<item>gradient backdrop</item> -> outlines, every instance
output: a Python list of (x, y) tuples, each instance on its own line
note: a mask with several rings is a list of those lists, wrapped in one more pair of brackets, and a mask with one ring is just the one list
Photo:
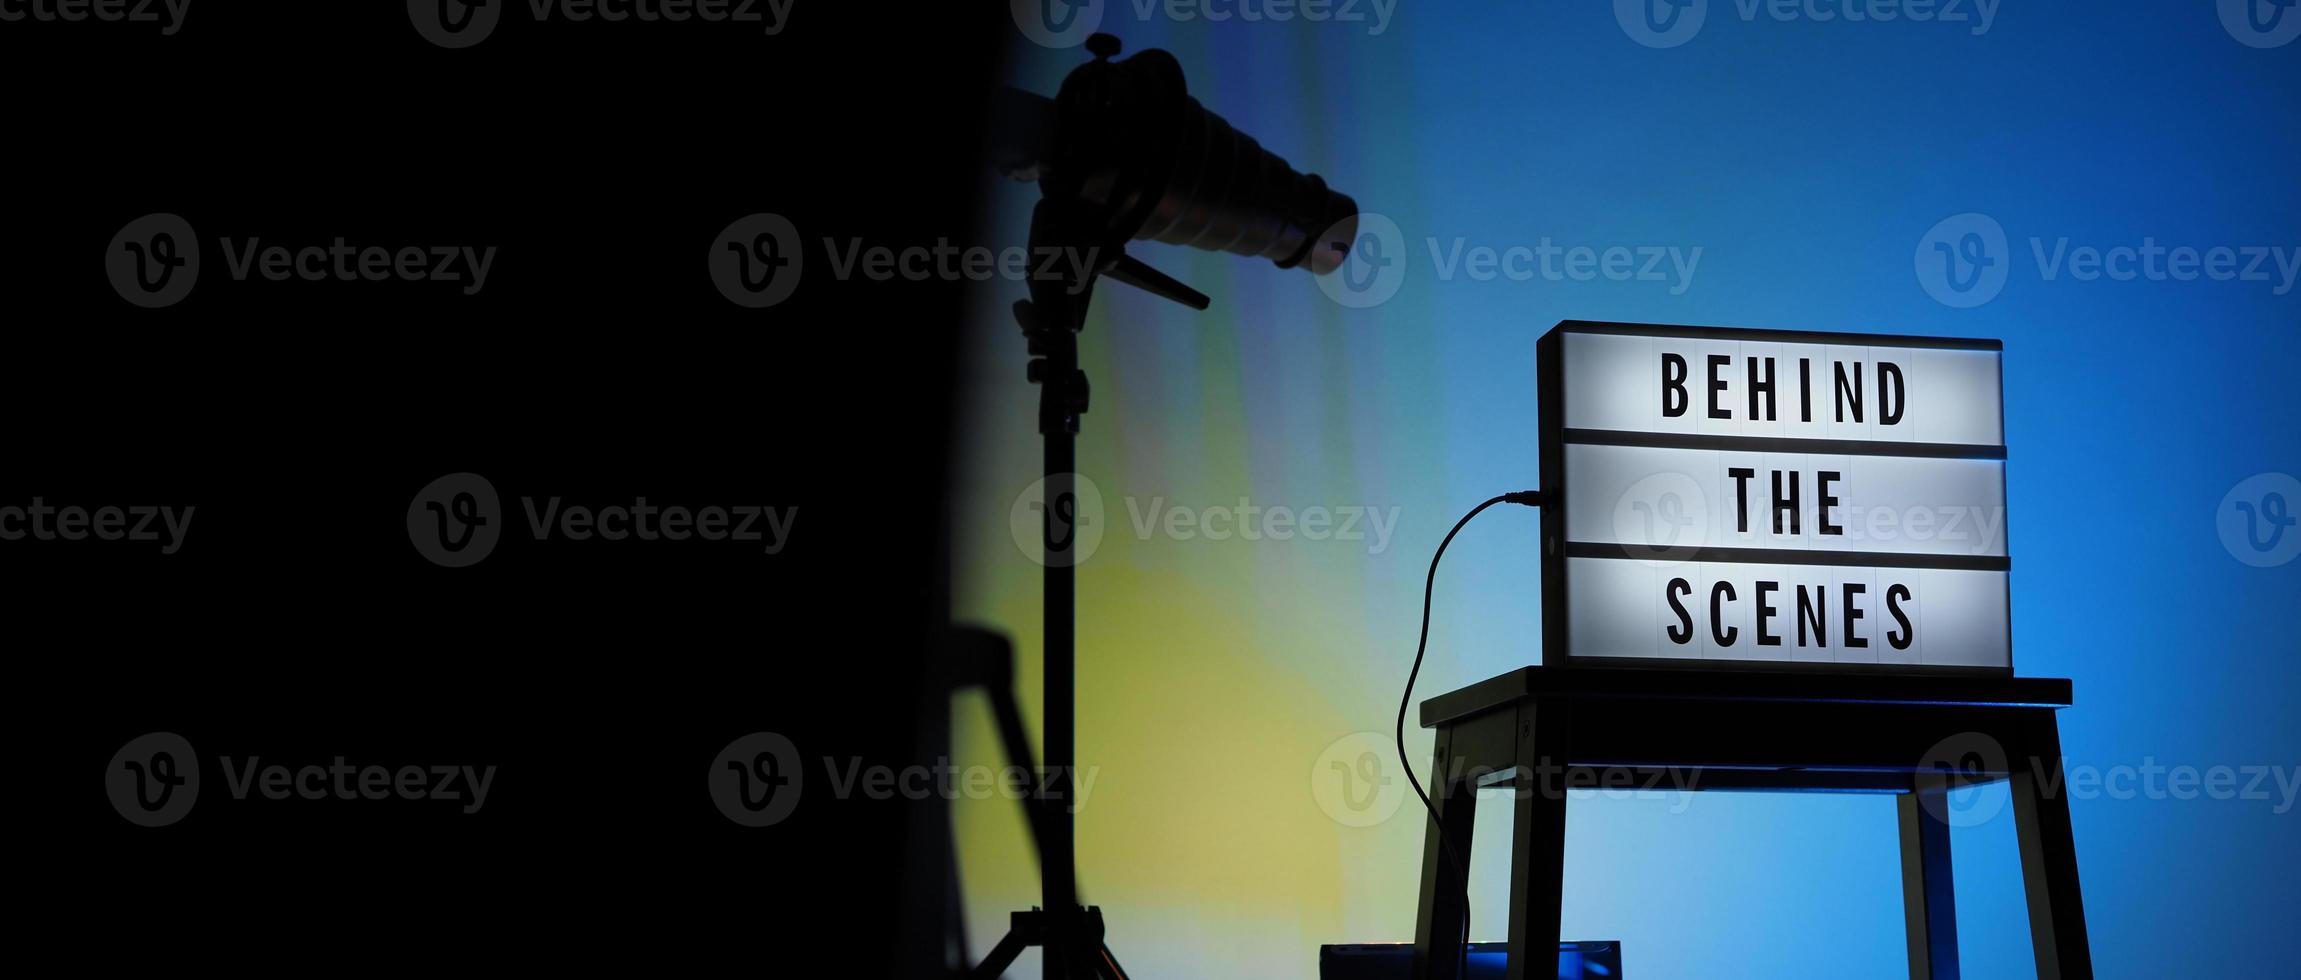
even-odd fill
[[(2289, 784), (2301, 762), (2300, 562), (2253, 568), (2217, 532), (2227, 492), (2256, 473), (2301, 473), (2301, 297), (2274, 267), (2258, 282), (2086, 277), (2052, 260), (2057, 248), (2274, 246), (2287, 264), (2301, 254), (2301, 44), (2244, 45), (2209, 0), (2104, 5), (2027, 3), (1957, 8), (1963, 22), (1846, 20), (1840, 0), (1774, 13), (1695, 0), (1674, 34), (1650, 34), (1635, 8), (1581, 0), (1338, 5), (1325, 20), (1276, 20), (1255, 0), (1154, 9), (1111, 0), (1078, 10), (1128, 45), (1172, 50), (1208, 107), (1399, 226), (1397, 291), (1363, 310), (1338, 304), (1309, 277), (1254, 261), (1152, 245), (1136, 252), (1214, 297), (1203, 315), (1106, 285), (1083, 342), (1094, 395), (1079, 465), (1100, 491), (1104, 533), (1080, 572), (1080, 757), (1096, 768), (1078, 829), (1086, 898), (1110, 911), (1112, 945), (1139, 977), (1313, 977), (1320, 943), (1409, 939), (1424, 823), (1387, 750), (1431, 551), (1454, 520), (1483, 497), (1536, 484), (1535, 339), (1566, 318), (1991, 337), (2005, 341), (2016, 667), (2021, 675), (2073, 677), (2078, 704), (2061, 719), (2070, 767), (2273, 767)], [(1904, 953), (1894, 804), (1886, 797), (1619, 794), (1576, 798), (1570, 817), (1566, 936), (1624, 940), (1632, 978), (1902, 975)], [(2097, 791), (2073, 805), (2094, 954), (2102, 977), (2288, 976), (2301, 951), (2301, 814), (2272, 776), (2254, 799)], [(1026, 710), (1037, 729), (1038, 570), (1008, 521), (1039, 466), (1020, 340), (1006, 311), (1022, 284), (996, 281), (979, 290), (956, 514), (957, 615), (1011, 631), (1021, 647)], [(1458, 538), (1442, 571), (1420, 699), (1540, 659), (1535, 513), (1490, 511)], [(1972, 798), (1954, 842), (1967, 977), (2032, 975), (2011, 816), (2001, 788)], [(1036, 869), (1016, 806), (969, 799), (955, 808), (970, 927), (979, 953), (1036, 894)], [(1646, 247), (1693, 264), (1647, 280), (1448, 267), (1460, 248)], [(1475, 938), (1502, 939), (1507, 802), (1481, 806)], [(1171, 511), (1231, 532), (1244, 500), (1262, 533), (1271, 507), (1335, 513), (1323, 541), (1178, 533)], [(1917, 259), (1979, 228), (2003, 286), (1958, 293)], [(1021, 244), (1034, 189), (990, 179), (983, 245)], [(1017, 30), (1013, 83), (1049, 94), (1084, 52), (1030, 42)], [(1001, 764), (986, 708), (972, 696), (957, 706), (956, 762)], [(1428, 733), (1410, 730), (1410, 752), (1427, 766)], [(1369, 514), (1345, 535), (1343, 507)]]

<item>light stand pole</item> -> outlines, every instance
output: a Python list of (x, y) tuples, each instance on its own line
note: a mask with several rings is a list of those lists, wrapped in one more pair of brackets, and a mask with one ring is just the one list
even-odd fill
[[(1094, 962), (1108, 957), (1101, 943), (1099, 912), (1091, 915), (1079, 908), (1075, 867), (1075, 815), (1072, 808), (1072, 769), (1076, 762), (1076, 460), (1076, 440), (1080, 417), (1087, 409), (1090, 388), (1078, 364), (1078, 338), (1091, 299), (1094, 271), (1085, 272), (1078, 284), (1032, 279), (1030, 301), (1015, 308), (1031, 354), (1026, 377), (1041, 387), (1037, 423), (1043, 444), (1042, 546), (1043, 550), (1043, 767), (1035, 794), (1043, 837), (1039, 845), (1042, 894), (1047, 921), (1043, 932), (1044, 977), (1104, 977), (1104, 971), (1083, 969), (1091, 942)], [(1043, 255), (1042, 247), (1078, 248), (1081, 222), (1068, 220), (1072, 205), (1044, 198), (1033, 211), (1030, 254)]]

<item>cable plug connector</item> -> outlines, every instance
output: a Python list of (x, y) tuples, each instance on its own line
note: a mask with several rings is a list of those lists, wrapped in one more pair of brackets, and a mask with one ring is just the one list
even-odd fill
[(1538, 490), (1524, 490), (1504, 494), (1501, 498), (1504, 502), (1526, 506), (1539, 508), (1547, 505), (1547, 499), (1544, 493)]

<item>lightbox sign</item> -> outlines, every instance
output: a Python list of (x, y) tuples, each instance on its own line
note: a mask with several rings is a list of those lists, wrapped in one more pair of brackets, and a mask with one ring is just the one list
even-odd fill
[(1538, 344), (1543, 487), (1552, 502), (1543, 515), (1546, 663), (1721, 667), (1801, 665), (1821, 668), (2011, 672), (2000, 343), (1994, 341), (1567, 321)]

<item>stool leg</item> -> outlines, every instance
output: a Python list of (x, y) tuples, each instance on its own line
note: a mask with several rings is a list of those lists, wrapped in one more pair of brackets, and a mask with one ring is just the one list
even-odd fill
[(1507, 980), (1552, 980), (1557, 977), (1562, 907), (1563, 869), (1566, 816), (1567, 713), (1563, 703), (1549, 699), (1536, 699), (1520, 703), (1518, 723), (1509, 932)]
[(2031, 744), (2027, 765), (2017, 760), (2012, 766), (2011, 795), (2015, 812), (2037, 971), (2041, 980), (2089, 980), (2093, 976), (2079, 884), (2078, 870), (2056, 723), (2050, 718), (2042, 722)]
[(1911, 980), (1958, 980), (1959, 970), (1949, 829), (1934, 806), (1946, 806), (1943, 792), (1920, 789), (1897, 796), (1901, 844), (1905, 915)]
[(1417, 921), (1413, 977), (1417, 980), (1455, 980), (1462, 958), (1463, 926), (1466, 910), (1466, 885), (1441, 842), (1451, 841), (1467, 872), (1475, 811), (1474, 785), (1459, 772), (1451, 757), (1454, 737), (1451, 727), (1441, 727), (1437, 732), (1429, 794), (1438, 819), (1424, 826), (1425, 850)]

